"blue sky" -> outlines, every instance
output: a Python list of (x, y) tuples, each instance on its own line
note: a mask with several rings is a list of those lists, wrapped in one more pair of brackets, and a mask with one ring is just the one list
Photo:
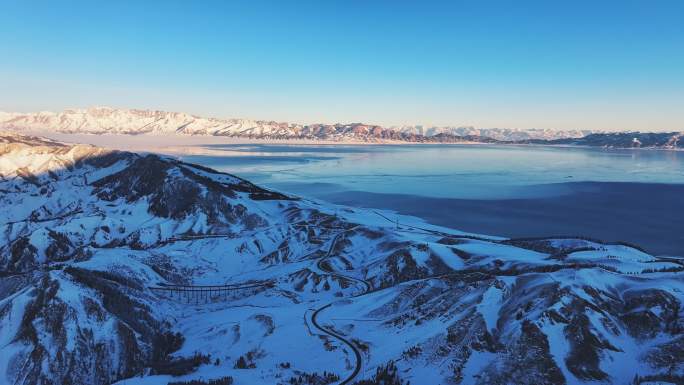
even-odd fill
[(258, 118), (300, 122), (364, 122), (381, 124), (472, 125), (480, 127), (684, 130), (684, 1), (645, 0), (641, 1), (351, 1), (61, 1), (0, 0), (0, 110), (23, 111), (48, 110), (99, 105), (184, 111), (206, 116)]

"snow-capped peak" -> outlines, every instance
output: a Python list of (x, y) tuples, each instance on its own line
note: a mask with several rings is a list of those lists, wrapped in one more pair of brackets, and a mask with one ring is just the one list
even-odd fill
[(482, 129), (471, 127), (443, 127), (411, 126), (385, 127), (360, 123), (336, 124), (302, 124), (262, 120), (206, 118), (186, 113), (136, 109), (120, 109), (101, 106), (84, 109), (67, 109), (61, 112), (14, 113), (0, 112), (0, 128), (28, 131), (101, 134), (107, 133), (136, 135), (143, 134), (168, 134), (205, 135), (273, 139), (295, 139), (352, 140), (372, 141), (377, 140), (424, 141), (444, 140), (453, 141), (462, 137), (472, 141), (481, 138), (508, 141), (535, 139), (553, 139), (582, 137), (592, 132), (584, 130), (563, 131), (534, 129), (529, 130), (496, 128)]

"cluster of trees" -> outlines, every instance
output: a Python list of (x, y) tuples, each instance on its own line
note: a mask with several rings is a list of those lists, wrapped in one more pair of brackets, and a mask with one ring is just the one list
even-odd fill
[(196, 353), (192, 356), (172, 359), (166, 359), (162, 361), (154, 362), (151, 364), (152, 374), (168, 374), (174, 376), (178, 376), (188, 374), (193, 372), (201, 365), (210, 363), (211, 359), (210, 355), (205, 355), (200, 353)]
[(403, 352), (402, 353), (402, 358), (414, 358), (418, 356), (422, 352), (422, 348), (419, 346), (413, 346)]
[(250, 351), (244, 356), (241, 355), (235, 363), (234, 366), (235, 369), (252, 369), (256, 368), (256, 364), (253, 361), (255, 357), (255, 353), (254, 351)]
[(398, 370), (394, 362), (395, 361), (390, 361), (386, 364), (378, 367), (374, 376), (370, 379), (358, 381), (353, 384), (355, 385), (411, 385), (408, 381), (404, 382), (398, 374)]
[(295, 377), (290, 377), (289, 383), (293, 385), (324, 385), (334, 383), (340, 380), (338, 375), (330, 372), (324, 371), (322, 375), (320, 375), (316, 372), (310, 374), (308, 373), (302, 373)]

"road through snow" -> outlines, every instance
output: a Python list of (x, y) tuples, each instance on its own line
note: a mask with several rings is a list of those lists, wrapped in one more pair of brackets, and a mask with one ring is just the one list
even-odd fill
[[(321, 326), (316, 319), (320, 312), (332, 306), (333, 302), (330, 303), (315, 310), (312, 315), (311, 320), (314, 327), (323, 333), (337, 339), (341, 342), (349, 347), (353, 352), (355, 356), (355, 366), (353, 371), (345, 378), (338, 383), (340, 385), (346, 385), (351, 383), (361, 370), (362, 364), (362, 356), (360, 351), (353, 343), (343, 336), (331, 329)], [(344, 231), (335, 235), (333, 239), (326, 255), (319, 259), (316, 266), (321, 270), (331, 275), (363, 285), (364, 289), (361, 293), (353, 296), (356, 297), (363, 295), (370, 291), (371, 285), (366, 281), (340, 274), (324, 266), (323, 262), (331, 255), (338, 239), (344, 232)], [(353, 228), (345, 231), (353, 230)]]

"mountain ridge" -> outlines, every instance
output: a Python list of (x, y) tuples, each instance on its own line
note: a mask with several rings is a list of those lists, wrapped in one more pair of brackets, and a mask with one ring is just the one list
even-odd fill
[(514, 129), (490, 128), (477, 128), (470, 126), (448, 127), (426, 126), (421, 125), (385, 127), (378, 125), (360, 123), (312, 124), (301, 124), (263, 120), (207, 118), (185, 113), (134, 109), (118, 109), (107, 107), (95, 107), (84, 109), (68, 109), (58, 113), (45, 111), (32, 113), (18, 113), (0, 112), (0, 128), (22, 130), (47, 130), (63, 133), (84, 133), (101, 134), (106, 133), (129, 134), (177, 134), (225, 136), (270, 139), (283, 139), (292, 138), (346, 141), (351, 140), (371, 141), (378, 140), (392, 140), (413, 142), (430, 141), (492, 141), (549, 140), (581, 137), (598, 131), (586, 130)]

